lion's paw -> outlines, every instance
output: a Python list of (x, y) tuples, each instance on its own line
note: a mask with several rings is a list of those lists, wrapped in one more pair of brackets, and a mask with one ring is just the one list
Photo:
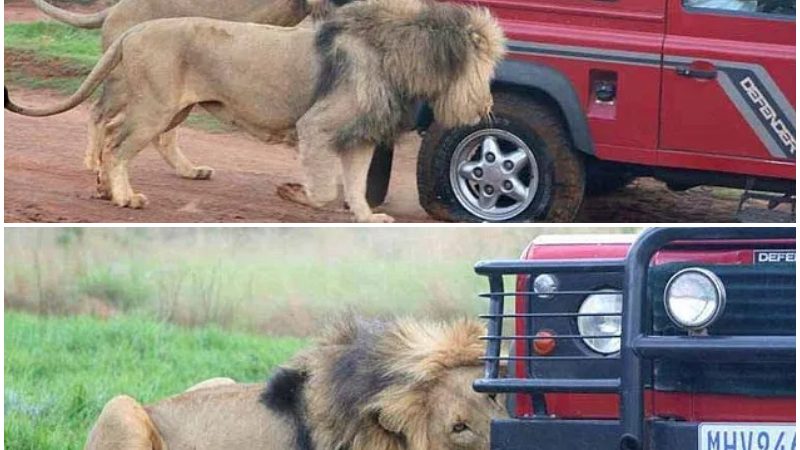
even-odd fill
[(395, 221), (393, 217), (386, 214), (378, 214), (373, 214), (368, 217), (364, 222), (369, 223), (394, 223)]
[(139, 209), (143, 208), (147, 205), (148, 201), (145, 195), (141, 194), (134, 194), (129, 197), (125, 198), (116, 198), (112, 199), (113, 204), (120, 207), (128, 207), (134, 209)]
[(215, 171), (213, 168), (206, 166), (197, 166), (192, 168), (188, 171), (184, 173), (180, 174), (180, 176), (187, 179), (200, 180), (205, 180), (210, 179), (213, 175)]
[(147, 197), (142, 194), (134, 194), (131, 199), (130, 204), (129, 202), (129, 207), (136, 209), (140, 209), (145, 207), (148, 203)]

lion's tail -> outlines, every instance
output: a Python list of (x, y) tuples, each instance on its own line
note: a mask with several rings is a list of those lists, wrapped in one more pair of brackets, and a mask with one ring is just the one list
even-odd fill
[(44, 0), (31, 0), (38, 9), (48, 16), (57, 20), (79, 28), (90, 29), (96, 29), (102, 26), (111, 7), (98, 12), (89, 14), (80, 14), (71, 12), (52, 5)]
[(9, 97), (8, 90), (4, 87), (5, 93), (4, 108), (12, 112), (27, 116), (40, 117), (55, 115), (71, 109), (77, 106), (87, 99), (95, 89), (99, 86), (122, 59), (122, 43), (130, 31), (125, 33), (116, 40), (103, 55), (100, 60), (95, 66), (76, 92), (68, 98), (52, 106), (38, 109), (25, 107), (13, 103)]

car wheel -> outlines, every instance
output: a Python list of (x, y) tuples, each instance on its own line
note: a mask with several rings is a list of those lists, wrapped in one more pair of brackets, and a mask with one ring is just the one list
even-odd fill
[(585, 179), (583, 163), (572, 147), (565, 128), (558, 114), (546, 105), (513, 93), (496, 93), (492, 118), (475, 126), (447, 130), (435, 123), (423, 138), (418, 163), (418, 187), (421, 205), (433, 218), (449, 221), (480, 222), (513, 222), (534, 221), (571, 222), (575, 217), (583, 200)]

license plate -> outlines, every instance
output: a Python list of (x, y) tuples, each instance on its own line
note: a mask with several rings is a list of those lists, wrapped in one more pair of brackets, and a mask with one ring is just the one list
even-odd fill
[(796, 433), (794, 424), (764, 424), (756, 423), (750, 424), (722, 423), (700, 423), (698, 430), (698, 450), (796, 450)]

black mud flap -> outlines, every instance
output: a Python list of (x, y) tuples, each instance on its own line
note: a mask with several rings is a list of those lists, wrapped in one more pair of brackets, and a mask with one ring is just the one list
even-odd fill
[(796, 200), (795, 196), (787, 194), (783, 195), (757, 192), (751, 192), (747, 189), (742, 195), (736, 213), (736, 221), (742, 223), (796, 223)]

